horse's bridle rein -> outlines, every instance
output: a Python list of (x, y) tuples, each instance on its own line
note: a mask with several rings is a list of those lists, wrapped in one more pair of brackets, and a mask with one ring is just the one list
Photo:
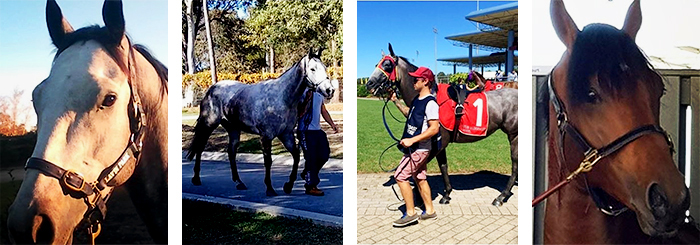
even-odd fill
[[(563, 146), (564, 138), (568, 132), (576, 143), (584, 152), (584, 157), (577, 169), (572, 172), (563, 180), (540, 195), (533, 199), (532, 204), (533, 207), (564, 186), (569, 183), (580, 174), (588, 172), (603, 158), (618, 151), (626, 145), (643, 136), (648, 134), (657, 133), (664, 135), (672, 155), (675, 149), (668, 133), (659, 126), (650, 124), (641, 126), (630, 131), (606, 145), (600, 148), (595, 148), (590, 145), (580, 133), (575, 126), (571, 124), (563, 103), (557, 95), (552, 83), (551, 74), (547, 78), (550, 101), (556, 114), (557, 124), (559, 132), (558, 146), (560, 157), (563, 157)], [(627, 210), (626, 207), (619, 210), (612, 211), (601, 208), (601, 212), (615, 216)], [(599, 202), (595, 197), (594, 201)]]
[(103, 170), (97, 180), (88, 183), (84, 178), (82, 174), (72, 170), (67, 170), (55, 164), (40, 158), (32, 157), (27, 160), (25, 169), (35, 169), (47, 176), (55, 178), (59, 181), (59, 185), (70, 195), (76, 198), (83, 198), (88, 208), (84, 215), (81, 222), (87, 224), (87, 230), (91, 237), (92, 244), (94, 244), (96, 237), (101, 233), (101, 224), (106, 216), (106, 204), (114, 189), (102, 197), (102, 191), (108, 187), (115, 187), (116, 183), (111, 183), (123, 168), (128, 165), (136, 167), (140, 159), (144, 136), (143, 131), (145, 124), (145, 116), (142, 109), (141, 101), (135, 86), (132, 82), (131, 63), (132, 55), (131, 48), (129, 48), (129, 53), (127, 57), (128, 82), (131, 94), (129, 109), (130, 133), (129, 142), (122, 153), (113, 164)]

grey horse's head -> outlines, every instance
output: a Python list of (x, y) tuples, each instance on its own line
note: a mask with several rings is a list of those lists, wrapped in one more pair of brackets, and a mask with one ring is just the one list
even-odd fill
[(329, 98), (333, 96), (335, 89), (332, 84), (327, 74), (326, 67), (321, 61), (321, 57), (322, 47), (316, 52), (311, 48), (308, 55), (302, 59), (302, 69), (304, 70), (305, 78), (308, 87), (323, 95), (324, 97)]

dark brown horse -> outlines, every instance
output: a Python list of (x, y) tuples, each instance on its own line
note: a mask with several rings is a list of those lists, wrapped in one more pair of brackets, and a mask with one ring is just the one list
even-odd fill
[[(441, 127), (440, 133), (442, 137), (441, 145), (443, 149), (435, 153), (445, 186), (443, 196), (440, 201), (441, 204), (448, 204), (451, 199), (450, 195), (452, 188), (448, 173), (448, 163), (445, 149), (449, 143), (470, 143), (484, 139), (500, 129), (507, 135), (510, 146), (512, 172), (505, 187), (492, 203), (495, 206), (500, 206), (513, 195), (511, 191), (517, 180), (518, 152), (518, 91), (514, 89), (503, 88), (486, 92), (489, 119), (487, 132), (485, 136), (475, 136), (459, 133), (454, 135), (446, 127)], [(390, 43), (389, 46), (390, 56), (384, 56), (375, 69), (365, 86), (375, 94), (387, 93), (394, 83), (398, 93), (403, 99), (407, 106), (411, 105), (411, 99), (419, 95), (413, 88), (415, 78), (407, 74), (418, 68), (403, 57), (396, 56)], [(478, 84), (485, 84), (485, 79), (479, 74), (474, 72)]]
[(660, 99), (664, 91), (664, 83), (635, 43), (635, 37), (641, 25), (641, 12), (639, 0), (635, 0), (630, 7), (622, 30), (603, 24), (591, 24), (579, 30), (560, 0), (551, 0), (551, 17), (557, 35), (568, 49), (550, 75), (550, 96), (548, 144), (549, 148), (548, 170), (550, 186), (560, 182), (577, 169), (587, 153), (595, 159), (598, 155), (585, 150), (592, 149), (609, 152), (599, 160), (589, 172), (580, 175), (547, 199), (544, 224), (544, 242), (557, 244), (568, 243), (648, 243), (661, 242), (677, 234), (690, 203), (690, 196), (682, 175), (674, 164), (671, 151), (672, 147), (665, 133), (659, 126)]

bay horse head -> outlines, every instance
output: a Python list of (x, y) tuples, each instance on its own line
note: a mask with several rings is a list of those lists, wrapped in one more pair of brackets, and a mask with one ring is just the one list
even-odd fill
[[(639, 0), (635, 0), (630, 6), (622, 30), (606, 24), (591, 24), (580, 30), (570, 16), (561, 0), (552, 0), (550, 9), (553, 25), (559, 38), (566, 47), (566, 51), (550, 75), (550, 95), (553, 102), (550, 111), (550, 154), (558, 155), (550, 158), (550, 183), (560, 182), (570, 172), (578, 168), (585, 154), (589, 156), (584, 146), (588, 144), (588, 149), (610, 150), (608, 155), (597, 159), (598, 163), (582, 178), (578, 178), (570, 188), (576, 188), (581, 195), (598, 195), (617, 202), (635, 213), (638, 225), (645, 234), (652, 236), (670, 236), (674, 234), (690, 204), (688, 188), (684, 185), (684, 179), (674, 163), (671, 151), (672, 147), (665, 132), (659, 126), (660, 99), (664, 92), (664, 85), (661, 77), (653, 68), (635, 42), (635, 37), (640, 29), (642, 18)], [(558, 164), (552, 164), (552, 159), (557, 159)], [(577, 207), (582, 213), (586, 207)]]
[(313, 48), (310, 48), (308, 55), (302, 59), (301, 64), (305, 77), (306, 85), (310, 88), (321, 94), (327, 98), (331, 98), (333, 95), (335, 90), (327, 74), (326, 67), (322, 62), (321, 59), (322, 48), (319, 48), (318, 51), (314, 51)]
[[(105, 1), (102, 11), (105, 27), (92, 26), (74, 30), (62, 14), (55, 0), (48, 0), (46, 8), (46, 20), (50, 36), (57, 50), (49, 76), (36, 87), (32, 94), (34, 108), (37, 114), (37, 141), (31, 158), (27, 161), (25, 178), (9, 211), (8, 223), (10, 236), (16, 243), (41, 243), (62, 244), (71, 243), (74, 232), (80, 232), (77, 227), (86, 227), (93, 239), (99, 233), (101, 221), (106, 211), (105, 204), (114, 187), (122, 184), (131, 177), (139, 160), (143, 137), (144, 116), (137, 89), (150, 92), (150, 88), (137, 88), (133, 82), (148, 78), (162, 79), (161, 71), (156, 75), (138, 65), (143, 57), (138, 53), (138, 60), (134, 58), (139, 47), (133, 47), (125, 33), (125, 24), (121, 1)], [(143, 98), (149, 103), (151, 98)]]

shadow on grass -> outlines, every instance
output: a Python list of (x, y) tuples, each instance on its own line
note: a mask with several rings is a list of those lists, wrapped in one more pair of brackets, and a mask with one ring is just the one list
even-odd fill
[[(505, 188), (510, 176), (490, 171), (483, 170), (475, 173), (465, 174), (449, 174), (451, 186), (452, 184), (453, 191), (460, 190), (475, 190), (484, 187), (488, 187), (502, 192)], [(432, 176), (428, 175), (427, 179), (431, 189), (432, 200), (436, 200), (439, 194), (444, 195), (445, 184), (441, 175), (434, 175)], [(381, 185), (389, 187), (397, 183), (392, 173), (386, 182)], [(417, 192), (417, 188), (414, 188), (414, 195), (417, 207), (422, 200)], [(398, 186), (394, 188), (400, 196)], [(517, 180), (514, 186), (518, 185)], [(493, 198), (495, 198), (499, 195), (494, 195)], [(409, 180), (413, 182), (412, 179)]]
[(264, 213), (256, 213), (235, 211), (229, 206), (218, 204), (188, 200), (183, 200), (183, 244), (342, 244), (342, 227), (329, 227), (316, 224), (310, 220), (298, 218), (294, 219), (274, 216)]

